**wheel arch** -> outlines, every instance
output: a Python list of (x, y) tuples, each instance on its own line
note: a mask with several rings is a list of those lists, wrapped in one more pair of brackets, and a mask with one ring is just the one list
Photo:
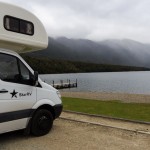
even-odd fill
[(47, 100), (41, 100), (39, 101), (32, 107), (33, 111), (30, 115), (30, 117), (27, 122), (24, 134), (27, 135), (30, 133), (30, 128), (32, 120), (32, 118), (36, 112), (37, 110), (41, 109), (45, 109), (51, 112), (51, 113), (53, 117), (54, 120), (55, 118), (55, 112), (53, 107), (54, 105), (51, 101)]
[(41, 109), (45, 109), (51, 112), (53, 116), (53, 118), (55, 118), (55, 114), (53, 106), (55, 105), (53, 101), (45, 99), (39, 101), (31, 108), (34, 110), (35, 110), (31, 117), (32, 117), (37, 110)]

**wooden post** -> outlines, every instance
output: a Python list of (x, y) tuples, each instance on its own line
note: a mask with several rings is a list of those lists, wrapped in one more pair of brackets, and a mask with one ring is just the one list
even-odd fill
[(76, 88), (77, 86), (77, 78), (76, 80)]
[(53, 81), (53, 88), (54, 86), (54, 79)]
[(61, 85), (63, 88), (63, 80), (61, 80)]
[(70, 79), (69, 81), (69, 89), (70, 87)]

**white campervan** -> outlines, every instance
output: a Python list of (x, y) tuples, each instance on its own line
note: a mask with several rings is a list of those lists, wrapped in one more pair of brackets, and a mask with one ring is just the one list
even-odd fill
[(3, 133), (16, 130), (25, 129), (26, 133), (32, 133), (33, 135), (40, 136), (48, 133), (53, 125), (53, 120), (57, 118), (61, 114), (62, 108), (62, 103), (60, 93), (55, 89), (51, 86), (45, 83), (38, 77), (38, 73), (33, 71), (31, 68), (16, 52), (20, 52), (33, 51), (43, 49), (47, 47), (48, 43), (48, 37), (46, 32), (40, 20), (28, 11), (16, 6), (0, 2), (0, 133)]

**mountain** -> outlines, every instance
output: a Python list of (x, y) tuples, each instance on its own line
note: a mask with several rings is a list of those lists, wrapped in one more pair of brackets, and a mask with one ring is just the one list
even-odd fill
[(127, 39), (121, 40), (114, 40), (114, 39), (97, 42), (89, 40), (83, 39), (69, 39), (65, 37), (60, 37), (55, 39), (50, 37), (49, 38), (49, 44), (47, 49), (35, 52), (29, 53), (27, 54), (36, 57), (45, 57), (51, 59), (65, 60), (76, 61), (87, 62), (92, 63), (103, 64), (124, 65), (129, 66), (150, 67), (150, 60), (149, 62), (150, 56), (150, 45), (142, 43)]

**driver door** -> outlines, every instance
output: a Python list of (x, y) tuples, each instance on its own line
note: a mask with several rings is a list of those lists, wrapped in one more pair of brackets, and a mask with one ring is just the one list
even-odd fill
[(18, 58), (14, 56), (1, 53), (0, 54), (0, 133), (25, 128), (28, 119), (33, 110), (31, 109), (32, 107), (36, 102), (36, 87), (32, 85), (32, 75), (28, 69)]

